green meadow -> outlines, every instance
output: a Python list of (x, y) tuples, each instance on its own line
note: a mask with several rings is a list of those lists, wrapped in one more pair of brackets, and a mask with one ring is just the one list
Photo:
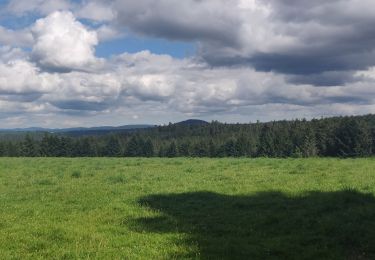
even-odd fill
[(20, 158), (1, 158), (0, 166), (0, 259), (208, 259), (375, 259), (375, 159), (183, 159), (129, 159), (125, 158), (111, 159), (86, 158), (82, 159)]

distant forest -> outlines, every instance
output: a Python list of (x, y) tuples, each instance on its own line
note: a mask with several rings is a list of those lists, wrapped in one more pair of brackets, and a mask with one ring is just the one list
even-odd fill
[(281, 157), (360, 157), (371, 156), (375, 154), (375, 115), (365, 115), (367, 116), (341, 117), (308, 120), (277, 121), (265, 123), (233, 124), (227, 124), (216, 122), (207, 123), (203, 122), (173, 124), (140, 130), (109, 133), (104, 135), (70, 136), (65, 134), (37, 133), (28, 133), (19, 138), (3, 138), (0, 142), (0, 156), (13, 157)]

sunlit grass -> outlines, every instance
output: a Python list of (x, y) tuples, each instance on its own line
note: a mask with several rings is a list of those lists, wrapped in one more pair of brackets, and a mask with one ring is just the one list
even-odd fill
[(336, 258), (365, 259), (375, 257), (375, 251), (368, 245), (375, 240), (375, 159), (197, 159), (102, 159), (43, 159), (1, 158), (0, 163), (0, 259), (23, 259), (27, 258), (70, 259), (74, 258), (115, 259), (218, 258), (287, 258), (292, 259), (315, 258)]

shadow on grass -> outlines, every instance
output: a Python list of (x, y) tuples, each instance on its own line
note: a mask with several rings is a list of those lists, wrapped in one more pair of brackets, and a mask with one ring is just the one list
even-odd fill
[[(188, 245), (199, 245), (199, 257), (205, 259), (375, 259), (375, 200), (373, 196), (359, 193), (354, 191), (340, 191), (342, 192), (322, 193), (314, 192), (298, 197), (289, 197), (281, 193), (260, 193), (253, 196), (230, 196), (207, 192), (159, 195), (148, 196), (140, 200), (141, 205), (161, 212), (161, 217), (136, 219), (137, 227), (147, 232), (158, 232), (163, 233), (177, 232), (189, 234), (190, 239), (184, 242)], [(176, 257), (190, 257), (185, 255)]]

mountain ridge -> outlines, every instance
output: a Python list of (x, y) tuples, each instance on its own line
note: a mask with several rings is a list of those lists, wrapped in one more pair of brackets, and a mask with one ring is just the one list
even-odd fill
[(40, 132), (61, 133), (69, 132), (82, 131), (100, 131), (121, 130), (143, 129), (155, 127), (154, 125), (142, 124), (138, 124), (140, 125), (133, 125), (111, 126), (106, 126), (90, 127), (86, 127), (64, 128), (48, 128), (36, 127), (20, 128), (4, 129), (0, 129), (0, 132)]
[[(25, 132), (23, 133), (30, 132), (34, 132), (34, 133), (38, 132), (59, 133), (63, 133), (86, 132), (108, 132), (112, 131), (131, 130), (139, 130), (157, 127), (157, 125), (147, 124), (130, 124), (132, 125), (112, 126), (107, 126), (85, 127), (61, 128), (54, 128), (32, 127), (20, 128), (0, 129), (0, 133), (13, 132), (17, 133)], [(174, 125), (190, 125), (194, 126), (201, 125), (205, 125), (210, 124), (206, 121), (197, 119), (190, 119), (174, 123)]]

